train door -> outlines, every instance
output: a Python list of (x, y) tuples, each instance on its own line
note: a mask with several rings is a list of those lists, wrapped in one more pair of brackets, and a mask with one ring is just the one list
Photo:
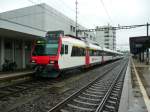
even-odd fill
[(85, 65), (89, 65), (90, 63), (90, 59), (89, 52), (89, 48), (86, 48), (86, 52), (85, 61)]
[(103, 50), (101, 54), (102, 56), (102, 63), (106, 62), (105, 61), (105, 54)]
[(60, 63), (62, 68), (67, 68), (69, 65), (69, 58), (70, 60), (69, 55), (69, 46), (66, 44), (62, 44), (61, 57), (61, 63)]

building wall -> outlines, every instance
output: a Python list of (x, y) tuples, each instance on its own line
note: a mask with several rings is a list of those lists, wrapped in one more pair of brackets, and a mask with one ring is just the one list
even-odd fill
[[(0, 65), (1, 65), (2, 61), (1, 63), (1, 37), (0, 39)], [(1, 70), (1, 66), (0, 66), (0, 70)]]
[[(0, 41), (0, 65), (4, 64), (2, 63), (4, 63), (4, 44), (3, 40), (4, 40), (1, 36)], [(0, 67), (0, 71), (2, 68), (2, 66), (1, 66)]]
[[(66, 16), (48, 5), (44, 3), (42, 4), (36, 5), (23, 8), (10, 11), (2, 13), (0, 15), (1, 18), (9, 19), (9, 20), (26, 25), (43, 30), (47, 31), (60, 30), (64, 30), (65, 35), (66, 34), (70, 34), (75, 36), (75, 22)], [(78, 37), (79, 36), (86, 36), (90, 39), (91, 35), (93, 40), (95, 37), (94, 33), (85, 33), (89, 35), (88, 36), (83, 33), (79, 33)], [(80, 30), (86, 29), (86, 28), (79, 24), (78, 25), (78, 29), (82, 29)]]
[(45, 16), (44, 12), (45, 13), (43, 9), (44, 8), (42, 8), (37, 5), (36, 6), (32, 6), (23, 8), (17, 9), (10, 11), (4, 12), (0, 14), (0, 17), (6, 19), (16, 22), (21, 24), (26, 25), (40, 29), (44, 29), (44, 14)]
[(29, 65), (31, 58), (31, 53), (32, 43), (34, 42), (27, 40), (29, 41), (25, 41), (25, 67), (29, 67)]
[(105, 47), (104, 44), (104, 32), (102, 32), (96, 31), (96, 40), (100, 46)]
[[(101, 46), (109, 49), (116, 50), (116, 31), (114, 30), (109, 30), (106, 28), (111, 27), (112, 26), (107, 25), (109, 26), (105, 26), (103, 27), (107, 29), (103, 30), (105, 31), (96, 31), (96, 40)], [(98, 26), (97, 29), (99, 28)]]

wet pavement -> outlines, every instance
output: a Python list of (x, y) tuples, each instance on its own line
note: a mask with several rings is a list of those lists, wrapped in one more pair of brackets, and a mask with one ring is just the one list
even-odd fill
[(122, 95), (120, 103), (119, 112), (149, 112), (150, 104), (150, 71), (150, 65), (146, 65), (145, 63), (140, 63), (135, 60), (133, 60), (134, 65), (133, 63), (132, 65), (132, 59), (131, 59), (128, 66), (125, 78), (123, 92), (122, 90)]
[(150, 67), (136, 67), (137, 70), (143, 84), (145, 89), (146, 89), (147, 94), (150, 99)]
[(134, 59), (133, 58), (133, 63), (135, 64), (132, 64), (131, 71), (132, 87), (134, 100), (133, 101), (133, 107), (130, 108), (132, 109), (129, 109), (129, 112), (130, 112), (130, 110), (132, 110), (131, 112), (137, 111), (140, 112), (149, 112), (150, 110), (150, 98), (149, 100), (150, 94), (150, 80), (149, 82), (150, 78), (150, 65), (146, 65), (145, 63), (141, 63)]

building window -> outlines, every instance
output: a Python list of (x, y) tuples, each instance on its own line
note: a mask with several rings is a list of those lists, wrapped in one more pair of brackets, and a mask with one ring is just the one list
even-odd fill
[(115, 35), (116, 33), (114, 30), (113, 34)]
[(73, 32), (75, 32), (75, 27), (73, 27)]
[(109, 43), (105, 43), (105, 45), (109, 45)]
[(82, 35), (82, 33), (79, 28), (78, 34)]
[(75, 27), (71, 25), (70, 26), (70, 31), (75, 32)]
[(90, 36), (91, 41), (93, 39), (91, 35)]
[(109, 37), (109, 35), (104, 35), (104, 37)]
[(104, 33), (109, 33), (109, 30), (105, 30), (107, 31), (104, 31)]
[(71, 24), (70, 29), (70, 31), (73, 31), (73, 26)]
[(88, 37), (88, 34), (84, 32), (84, 36), (87, 37)]
[(109, 41), (109, 39), (105, 39), (105, 41)]

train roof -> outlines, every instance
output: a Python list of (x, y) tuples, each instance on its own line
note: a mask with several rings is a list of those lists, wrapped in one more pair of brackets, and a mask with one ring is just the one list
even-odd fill
[(89, 43), (89, 48), (92, 49), (103, 50), (102, 47), (99, 46), (91, 43)]
[(102, 47), (99, 46), (85, 41), (86, 40), (82, 40), (70, 37), (71, 36), (64, 36), (62, 39), (62, 41), (69, 42), (67, 43), (71, 43), (75, 46), (82, 47), (89, 47), (91, 49), (102, 50)]
[(73, 38), (69, 36), (64, 36), (62, 39), (62, 41), (70, 43), (74, 45), (74, 46), (83, 47), (87, 47), (86, 43), (84, 41), (74, 38)]
[(103, 48), (103, 51), (114, 54), (122, 55), (122, 53), (109, 49), (105, 48)]

